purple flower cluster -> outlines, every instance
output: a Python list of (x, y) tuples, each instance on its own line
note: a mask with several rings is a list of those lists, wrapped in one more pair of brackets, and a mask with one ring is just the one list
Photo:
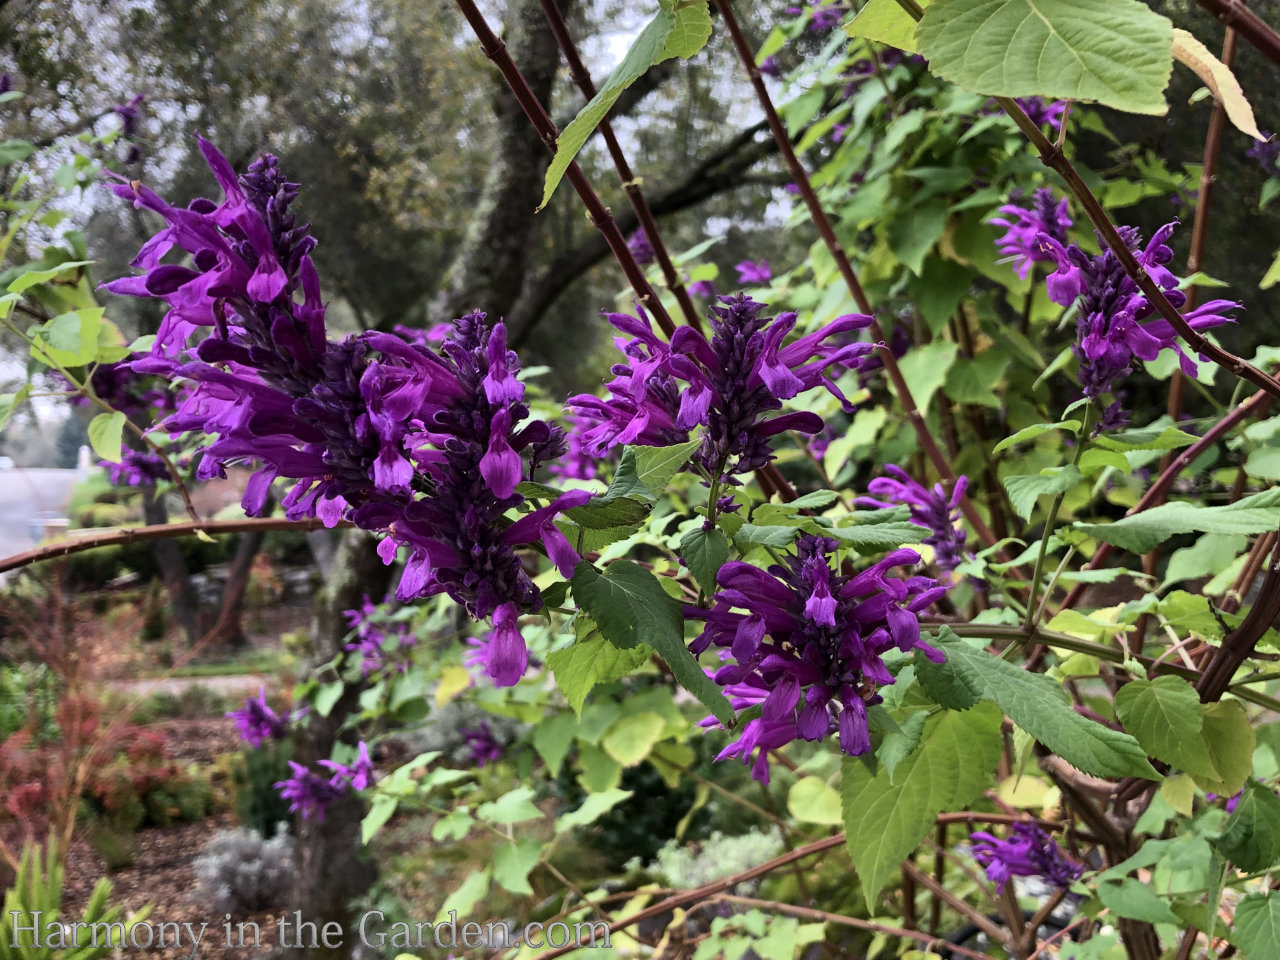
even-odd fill
[(265, 689), (261, 687), (258, 697), (246, 699), (244, 709), (229, 712), (224, 715), (235, 721), (242, 739), (255, 749), (261, 747), (267, 741), (282, 739), (287, 731), (287, 723), (266, 702)]
[(735, 266), (740, 284), (764, 284), (770, 282), (772, 275), (770, 266), (767, 260), (756, 261), (744, 260)]
[(319, 764), (332, 772), (328, 778), (290, 760), (291, 777), (273, 784), (283, 799), (290, 802), (289, 811), (298, 813), (305, 819), (323, 822), (326, 809), (350, 790), (364, 790), (374, 782), (374, 769), (365, 741), (358, 744), (358, 755), (353, 765), (346, 765), (329, 760), (320, 760)]
[(655, 251), (644, 229), (640, 227), (630, 238), (627, 243), (628, 248), (637, 264), (641, 266), (652, 264), (655, 260)]
[(588, 449), (584, 434), (590, 425), (580, 416), (570, 411), (565, 418), (569, 427), (565, 430), (566, 444), (566, 452), (560, 459), (548, 465), (548, 470), (551, 475), (560, 479), (590, 480), (595, 478), (597, 458), (592, 456)]
[(343, 650), (359, 655), (361, 659), (361, 678), (365, 678), (392, 665), (400, 673), (407, 671), (408, 663), (402, 653), (415, 646), (416, 642), (409, 629), (408, 624), (401, 621), (390, 621), (379, 617), (378, 606), (365, 594), (361, 607), (344, 611), (344, 615), (350, 628), (356, 632), (354, 641), (345, 645)]
[(852, 576), (835, 572), (830, 565), (839, 545), (836, 540), (802, 533), (793, 556), (765, 571), (744, 562), (726, 562), (718, 574), (719, 591), (710, 610), (687, 610), (690, 617), (706, 617), (705, 631), (690, 646), (696, 655), (715, 645), (732, 658), (713, 675), (737, 710), (760, 704), (762, 715), (746, 723), (739, 739), (723, 750), (717, 759), (740, 756), (746, 764), (754, 752), (753, 777), (768, 783), (768, 753), (798, 738), (816, 741), (837, 730), (842, 751), (854, 757), (871, 749), (866, 705), (881, 702), (876, 689), (895, 682), (881, 658), (888, 649), (921, 650), (934, 662), (943, 662), (943, 653), (922, 642), (918, 615), (948, 591), (946, 585), (921, 575), (904, 579), (887, 576), (892, 567), (919, 563), (919, 554), (906, 548), (894, 551), (869, 568)]
[(826, 33), (840, 24), (847, 10), (846, 4), (839, 0), (824, 0), (824, 2), (813, 4), (807, 4), (803, 7), (797, 6), (788, 7), (786, 11), (789, 15), (798, 16), (808, 12), (809, 20), (806, 29), (814, 33)]
[[(457, 320), (438, 348), (375, 331), (334, 343), (326, 339), (319, 279), (309, 254), (316, 241), (290, 210), (300, 187), (283, 179), (276, 158), (264, 154), (238, 179), (224, 157), (207, 141), (199, 141), (226, 199), (221, 204), (199, 199), (186, 209), (174, 208), (138, 182), (115, 185), (117, 194), (161, 215), (168, 225), (145, 245), (133, 264), (145, 272), (107, 285), (114, 293), (159, 298), (170, 304), (150, 357), (133, 362), (134, 370), (195, 383), (181, 407), (162, 426), (171, 433), (198, 431), (217, 435), (202, 457), (197, 480), (223, 475), (227, 463), (261, 460), (242, 498), (246, 514), (259, 515), (277, 477), (293, 483), (279, 502), (290, 519), (317, 516), (330, 526), (345, 516), (360, 527), (386, 534), (379, 553), (388, 564), (401, 544), (411, 552), (397, 595), (401, 599), (446, 592), (477, 619), (491, 618), (510, 662), (497, 668), (505, 678), (527, 662), (517, 617), (541, 608), (540, 594), (514, 552), (517, 545), (540, 542), (566, 577), (579, 558), (552, 522), (558, 511), (584, 502), (590, 495), (574, 491), (504, 527), (503, 515), (526, 504), (514, 490), (528, 469), (561, 456), (564, 432), (529, 416), (515, 353), (507, 349), (505, 327), (476, 313)], [(189, 253), (190, 267), (161, 262), (174, 247)], [(192, 349), (187, 342), (200, 331), (209, 334)]]
[[(1135, 359), (1154, 360), (1163, 348), (1176, 351), (1184, 374), (1195, 377), (1196, 365), (1183, 351), (1169, 322), (1162, 318), (1146, 320), (1156, 312), (1109, 248), (1096, 255), (1085, 254), (1075, 243), (1067, 246), (1044, 233), (1036, 239), (1057, 266), (1046, 282), (1050, 300), (1068, 307), (1079, 298), (1076, 342), (1072, 349), (1079, 362), (1078, 379), (1085, 397), (1095, 400), (1114, 391), (1117, 383), (1128, 373)], [(1174, 307), (1179, 308), (1186, 302), (1186, 295), (1176, 289), (1178, 282), (1167, 266), (1174, 254), (1166, 244), (1177, 222), (1162, 226), (1143, 249), (1137, 229), (1121, 226), (1119, 233), (1150, 277), (1158, 284)], [(1233, 321), (1220, 312), (1240, 307), (1235, 302), (1214, 299), (1183, 315), (1193, 330), (1205, 329)], [(1119, 398), (1104, 411), (1096, 431), (1114, 429), (1128, 421)]]
[(1063, 118), (1067, 105), (1065, 100), (1050, 101), (1034, 96), (1025, 98), (1016, 98), (1017, 103), (1036, 126), (1044, 128), (1047, 124), (1055, 134), (1060, 131)]
[(1265, 139), (1261, 141), (1256, 141), (1245, 151), (1245, 155), (1255, 160), (1268, 177), (1280, 178), (1280, 138), (1276, 134), (1261, 131)]
[(151, 450), (138, 450), (123, 446), (121, 462), (102, 461), (101, 465), (107, 470), (111, 485), (136, 487), (153, 486), (156, 482), (170, 478), (168, 468), (163, 458)]
[(502, 746), (495, 737), (487, 721), (481, 721), (479, 728), (461, 728), (459, 732), (463, 735), (470, 754), (471, 761), (477, 766), (481, 768), (500, 759), (502, 752)]
[(998, 208), (1003, 217), (995, 217), (986, 222), (1006, 228), (1006, 232), (996, 242), (1000, 253), (1014, 261), (1017, 274), (1022, 279), (1026, 279), (1033, 263), (1050, 261), (1052, 258), (1037, 238), (1043, 234), (1062, 244), (1067, 243), (1067, 231), (1074, 224), (1068, 214), (1068, 200), (1064, 197), (1059, 201), (1050, 187), (1035, 190), (1029, 209), (1010, 203)]
[(813, 434), (822, 429), (822, 419), (807, 411), (769, 417), (784, 401), (821, 384), (851, 408), (826, 371), (830, 366), (853, 366), (874, 348), (868, 343), (831, 344), (843, 334), (870, 326), (870, 317), (845, 315), (815, 332), (783, 345), (797, 322), (794, 312), (771, 318), (761, 315), (768, 306), (741, 295), (721, 298), (709, 313), (712, 340), (690, 327), (679, 327), (669, 345), (655, 335), (646, 316), (608, 315), (612, 325), (633, 338), (617, 342), (630, 363), (614, 366), (615, 379), (606, 384), (608, 400), (584, 394), (569, 398), (568, 407), (592, 425), (583, 432), (584, 449), (597, 456), (622, 443), (663, 446), (685, 441), (694, 427), (703, 426), (702, 445), (694, 460), (714, 477), (735, 484), (734, 476), (758, 469), (773, 459), (772, 438), (787, 429)]
[(1034, 823), (1020, 822), (1013, 825), (1008, 839), (1002, 841), (986, 831), (971, 834), (973, 859), (986, 868), (987, 878), (995, 883), (1001, 892), (1008, 880), (1013, 876), (1040, 877), (1054, 886), (1066, 887), (1083, 875), (1084, 867), (1065, 854), (1049, 834)]
[(958, 476), (949, 496), (941, 483), (936, 484), (930, 489), (917, 482), (898, 466), (886, 463), (884, 469), (890, 476), (873, 479), (867, 487), (871, 497), (859, 497), (855, 505), (882, 508), (908, 504), (912, 521), (930, 530), (932, 534), (921, 541), (934, 549), (936, 565), (940, 571), (950, 572), (966, 559), (966, 532), (960, 519), (960, 505), (967, 489), (967, 476)]

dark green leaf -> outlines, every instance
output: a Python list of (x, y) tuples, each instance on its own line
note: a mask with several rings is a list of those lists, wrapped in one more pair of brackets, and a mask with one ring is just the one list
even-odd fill
[(1203, 726), (1200, 701), (1195, 690), (1187, 681), (1175, 676), (1161, 676), (1152, 681), (1132, 680), (1119, 690), (1115, 698), (1117, 715), (1127, 731), (1132, 734), (1149, 754), (1189, 773), (1213, 776), (1217, 774), (1202, 735)]
[(1280, 858), (1280, 800), (1271, 789), (1250, 779), (1244, 786), (1244, 791), (1222, 832), (1214, 841), (1218, 851), (1243, 871), (1252, 872), (1270, 869)]
[(1207, 507), (1187, 502), (1167, 503), (1108, 524), (1076, 522), (1072, 527), (1090, 536), (1134, 553), (1145, 553), (1174, 535), (1186, 533), (1257, 534), (1275, 529), (1280, 521), (1280, 486), (1226, 505)]
[(729, 552), (729, 543), (724, 533), (716, 527), (707, 532), (700, 527), (695, 527), (683, 537), (680, 549), (681, 555), (686, 565), (697, 581), (704, 594), (710, 596), (716, 592), (716, 574), (728, 558)]
[(1060, 467), (1048, 468), (1037, 474), (1008, 476), (1004, 480), (1014, 511), (1025, 520), (1029, 520), (1038, 500), (1039, 496), (1049, 494), (1055, 495), (1068, 491), (1081, 480), (1081, 473), (1072, 463)]
[(577, 642), (566, 648), (549, 654), (546, 659), (557, 685), (575, 711), (580, 715), (587, 695), (594, 686), (620, 679), (642, 666), (649, 658), (651, 650), (642, 643), (625, 649), (610, 642), (601, 634), (588, 631)]

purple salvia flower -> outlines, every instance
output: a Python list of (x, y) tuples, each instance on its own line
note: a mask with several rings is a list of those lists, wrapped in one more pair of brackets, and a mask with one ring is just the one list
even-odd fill
[(331, 760), (319, 760), (318, 764), (334, 772), (330, 783), (344, 786), (348, 784), (354, 790), (364, 790), (374, 782), (375, 772), (367, 745), (363, 740), (358, 743), (357, 757), (354, 763), (348, 766)]
[(125, 104), (116, 104), (111, 109), (121, 119), (121, 134), (126, 137), (132, 137), (136, 135), (141, 113), (140, 107), (146, 98), (144, 94), (137, 94)]
[(1280, 139), (1276, 134), (1260, 131), (1265, 139), (1261, 141), (1256, 141), (1245, 151), (1245, 155), (1255, 160), (1267, 176), (1280, 178)]
[(1015, 98), (1017, 103), (1036, 126), (1041, 127), (1048, 125), (1055, 133), (1059, 131), (1066, 108), (1066, 100), (1048, 101), (1043, 98), (1034, 96), (1025, 98)]
[(241, 738), (254, 748), (260, 748), (265, 741), (283, 739), (287, 729), (286, 723), (267, 705), (264, 688), (260, 688), (260, 692), (257, 699), (247, 698), (243, 710), (229, 712), (224, 715), (236, 721)]
[[(1173, 327), (1163, 318), (1146, 320), (1156, 312), (1109, 248), (1090, 256), (1074, 244), (1067, 246), (1043, 233), (1036, 239), (1058, 268), (1045, 279), (1050, 300), (1068, 307), (1079, 298), (1076, 342), (1072, 349), (1079, 362), (1078, 379), (1084, 395), (1094, 401), (1113, 391), (1137, 359), (1153, 361), (1163, 348), (1176, 351), (1184, 374), (1195, 377), (1197, 365), (1183, 352)], [(1186, 302), (1185, 294), (1176, 289), (1178, 281), (1167, 267), (1174, 254), (1166, 244), (1177, 222), (1173, 222), (1159, 229), (1143, 250), (1137, 229), (1120, 226), (1119, 233), (1148, 274), (1164, 291), (1171, 304), (1178, 309)], [(1205, 329), (1234, 321), (1219, 312), (1240, 307), (1239, 303), (1213, 299), (1183, 316), (1192, 329)], [(1125, 415), (1118, 402), (1108, 407), (1096, 432), (1123, 421)]]
[(478, 728), (460, 728), (459, 732), (463, 735), (470, 754), (471, 761), (477, 766), (481, 768), (500, 759), (502, 752), (502, 747), (493, 734), (488, 722), (482, 720)]
[(2, 72), (0, 75), (0, 95), (10, 92), (12, 89), (13, 83), (11, 74), (8, 72)]
[(1000, 253), (1014, 262), (1016, 272), (1021, 279), (1026, 279), (1034, 262), (1050, 262), (1053, 258), (1036, 239), (1042, 234), (1050, 237), (1060, 244), (1067, 243), (1067, 231), (1074, 224), (1068, 214), (1067, 198), (1057, 199), (1052, 189), (1046, 187), (1036, 190), (1029, 210), (1013, 203), (999, 207), (999, 212), (1005, 216), (992, 218), (989, 223), (1006, 228), (1006, 233), (995, 241)]
[(768, 261), (762, 260), (757, 262), (745, 260), (735, 266), (741, 284), (764, 284), (770, 282), (772, 278), (772, 273)]
[(291, 776), (287, 779), (274, 784), (282, 799), (290, 802), (289, 810), (300, 814), (303, 819), (323, 822), (326, 808), (347, 792), (348, 780), (339, 774), (327, 779), (290, 760)]
[(655, 251), (644, 229), (640, 227), (630, 238), (627, 242), (627, 246), (638, 265), (643, 266), (651, 264), (655, 261)]
[(707, 298), (711, 298), (716, 296), (716, 289), (713, 281), (707, 280), (700, 280), (689, 284), (687, 289), (691, 296), (695, 296)]
[(996, 883), (1001, 892), (1008, 880), (1013, 876), (1040, 877), (1053, 886), (1066, 887), (1083, 875), (1084, 867), (1065, 854), (1050, 835), (1034, 823), (1020, 822), (1013, 825), (1008, 839), (1001, 840), (986, 832), (974, 832), (971, 836), (973, 858), (985, 868), (988, 879)]
[[(114, 191), (165, 218), (167, 226), (146, 244), (133, 264), (145, 272), (107, 285), (115, 293), (161, 298), (170, 304), (151, 356), (132, 365), (140, 372), (187, 378), (196, 385), (162, 429), (217, 434), (201, 461), (198, 480), (221, 475), (227, 464), (253, 458), (264, 464), (248, 483), (242, 504), (249, 515), (259, 514), (277, 477), (293, 481), (280, 503), (291, 520), (318, 515), (328, 526), (347, 516), (360, 527), (388, 534), (378, 552), (389, 563), (403, 544), (411, 553), (398, 593), (400, 599), (446, 592), (477, 619), (494, 618), (494, 634), (502, 640), (497, 674), (512, 683), (512, 666), (525, 660), (516, 624), (520, 613), (541, 608), (540, 594), (514, 552), (516, 546), (540, 541), (565, 577), (579, 558), (552, 521), (559, 511), (584, 502), (590, 495), (575, 491), (502, 527), (504, 514), (525, 502), (514, 490), (524, 474), (524, 458), (549, 460), (563, 453), (563, 432), (528, 417), (516, 354), (506, 348), (505, 326), (476, 313), (457, 320), (438, 349), (376, 331), (334, 342), (326, 340), (319, 279), (309, 255), (315, 241), (290, 210), (300, 188), (284, 180), (275, 157), (262, 156), (241, 179), (212, 145), (201, 139), (200, 146), (226, 198), (222, 204), (200, 199), (184, 210), (172, 207), (140, 183), (120, 183)], [(190, 254), (190, 268), (160, 262), (175, 245)], [(211, 333), (193, 349), (187, 343), (198, 330)]]
[(566, 416), (569, 426), (565, 433), (567, 448), (563, 456), (549, 465), (548, 470), (551, 475), (559, 479), (591, 480), (595, 478), (597, 458), (593, 457), (587, 450), (583, 432), (591, 425), (581, 416), (571, 411)]
[(107, 470), (110, 483), (115, 486), (142, 487), (154, 486), (156, 482), (170, 478), (167, 465), (161, 456), (149, 449), (140, 451), (125, 446), (122, 450), (122, 458), (120, 462), (103, 461), (99, 464)]
[(901, 505), (909, 505), (911, 521), (932, 531), (921, 542), (933, 548), (938, 569), (945, 572), (953, 571), (968, 555), (965, 547), (966, 533), (960, 518), (960, 505), (967, 489), (967, 476), (958, 476), (949, 496), (941, 483), (936, 484), (930, 489), (917, 482), (898, 466), (887, 463), (884, 468), (890, 476), (873, 479), (868, 486), (868, 492), (874, 496), (857, 498), (856, 505), (878, 508), (885, 508)]
[(946, 593), (948, 587), (928, 577), (894, 578), (886, 574), (893, 567), (919, 563), (919, 554), (909, 549), (895, 550), (873, 566), (853, 576), (834, 572), (829, 565), (839, 546), (836, 540), (803, 533), (796, 542), (796, 553), (766, 571), (735, 560), (723, 565), (717, 579), (720, 589), (710, 610), (687, 610), (688, 615), (706, 619), (706, 628), (690, 647), (697, 656), (713, 645), (724, 649), (733, 660), (713, 675), (737, 710), (759, 702), (763, 715), (746, 723), (740, 737), (716, 758), (740, 756), (746, 764), (756, 752), (753, 777), (768, 783), (767, 752), (798, 738), (816, 742), (837, 731), (842, 752), (854, 757), (870, 750), (867, 706), (881, 701), (876, 689), (895, 682), (880, 657), (890, 649), (920, 650), (934, 662), (943, 662), (943, 654), (922, 641), (918, 615)]
[(838, 0), (829, 0), (831, 1), (809, 6), (810, 18), (806, 29), (810, 32), (817, 33), (826, 33), (840, 24), (846, 11), (843, 3)]
[(671, 341), (670, 371), (689, 386), (682, 392), (675, 426), (685, 429), (703, 425), (703, 443), (695, 458), (707, 470), (724, 480), (761, 468), (773, 458), (772, 440), (787, 429), (812, 434), (822, 430), (822, 419), (808, 411), (767, 417), (787, 400), (821, 385), (830, 391), (849, 412), (853, 409), (826, 373), (828, 367), (856, 367), (873, 348), (869, 343), (838, 344), (843, 334), (870, 326), (871, 317), (847, 314), (812, 333), (783, 345), (797, 322), (794, 312), (771, 318), (761, 315), (767, 306), (741, 294), (735, 297), (721, 297), (708, 316), (712, 340), (690, 327), (680, 327)]
[(761, 74), (773, 78), (780, 78), (782, 74), (782, 69), (779, 61), (777, 55), (771, 55), (762, 60), (758, 65), (758, 69)]

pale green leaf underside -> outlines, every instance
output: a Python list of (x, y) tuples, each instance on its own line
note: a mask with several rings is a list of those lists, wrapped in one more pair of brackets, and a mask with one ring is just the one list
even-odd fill
[(1036, 96), (1097, 102), (1127, 112), (1162, 115), (1168, 108), (1162, 95), (1172, 72), (1172, 23), (1137, 0), (934, 0), (917, 27), (916, 38), (920, 51), (929, 59), (932, 73), (979, 94), (1013, 97)]

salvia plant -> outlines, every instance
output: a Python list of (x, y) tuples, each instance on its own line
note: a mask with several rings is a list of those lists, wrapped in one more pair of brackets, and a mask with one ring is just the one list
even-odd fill
[[(709, 910), (698, 923), (674, 923), (691, 955), (799, 956), (813, 944), (870, 956), (1129, 957), (1274, 956), (1279, 937), (1280, 745), (1273, 661), (1280, 597), (1278, 351), (1263, 332), (1252, 359), (1225, 349), (1252, 290), (1228, 290), (1174, 253), (1183, 235), (1200, 251), (1212, 229), (1207, 184), (1220, 151), (1247, 153), (1269, 177), (1259, 209), (1277, 193), (1276, 151), (1226, 64), (1140, 0), (829, 0), (782, 9), (762, 45), (749, 44), (730, 0), (664, 1), (598, 93), (558, 132), (473, 0), (456, 5), (544, 141), (553, 146), (542, 203), (567, 179), (622, 267), (629, 303), (600, 306), (618, 351), (595, 391), (547, 399), (528, 381), (501, 316), (432, 317), (430, 330), (334, 335), (305, 210), (319, 202), (267, 153), (237, 171), (212, 141), (198, 140), (219, 195), (177, 207), (142, 181), (112, 176), (109, 189), (156, 225), (129, 272), (102, 288), (167, 305), (157, 336), (125, 347), (85, 283), (53, 318), (20, 331), (12, 307), (87, 278), (84, 256), (31, 265), (9, 278), (0, 316), (79, 397), (104, 409), (91, 433), (104, 459), (146, 473), (121, 450), (122, 433), (149, 408), (136, 445), (161, 479), (167, 441), (198, 449), (198, 480), (250, 463), (244, 513), (367, 530), (398, 575), (393, 597), (349, 611), (346, 649), (298, 688), (292, 711), (253, 697), (231, 715), (251, 748), (284, 738), (312, 715), (342, 713), (349, 742), (275, 785), (297, 815), (316, 821), (352, 790), (367, 796), (366, 844), (402, 809), (431, 810), (435, 843), (462, 843), (476, 828), (497, 845), (440, 907), (477, 916), (491, 891), (531, 899), (554, 883), (564, 919), (604, 918), (624, 948), (655, 918)], [(673, 260), (633, 178), (618, 164), (643, 228), (624, 236), (575, 158), (625, 89), (662, 60), (698, 56), (716, 33), (709, 57), (736, 57), (789, 172), (790, 232), (814, 241), (800, 264), (745, 258), (722, 276), (705, 247)], [(738, 820), (700, 848), (690, 813), (670, 830), (661, 868), (680, 890), (627, 901), (604, 882), (565, 877), (558, 846), (614, 817), (652, 814), (634, 785), (644, 764), (672, 791), (696, 784), (695, 808), (731, 810)], [(1204, 178), (1145, 156), (1136, 181), (1077, 162), (1077, 137), (1102, 125), (1096, 105), (1139, 114), (1184, 113), (1164, 95), (1176, 59), (1207, 85), (1220, 129), (1205, 151)], [(390, 768), (374, 761), (399, 728), (454, 714), (449, 745)], [(1229, 4), (1200, 0), (1276, 60), (1276, 31)], [(555, 2), (542, 4), (571, 63), (578, 58)], [(1135, 226), (1142, 198), (1162, 208), (1154, 231)], [(1199, 196), (1180, 223), (1169, 197)], [(1258, 285), (1280, 281), (1280, 259)]]

